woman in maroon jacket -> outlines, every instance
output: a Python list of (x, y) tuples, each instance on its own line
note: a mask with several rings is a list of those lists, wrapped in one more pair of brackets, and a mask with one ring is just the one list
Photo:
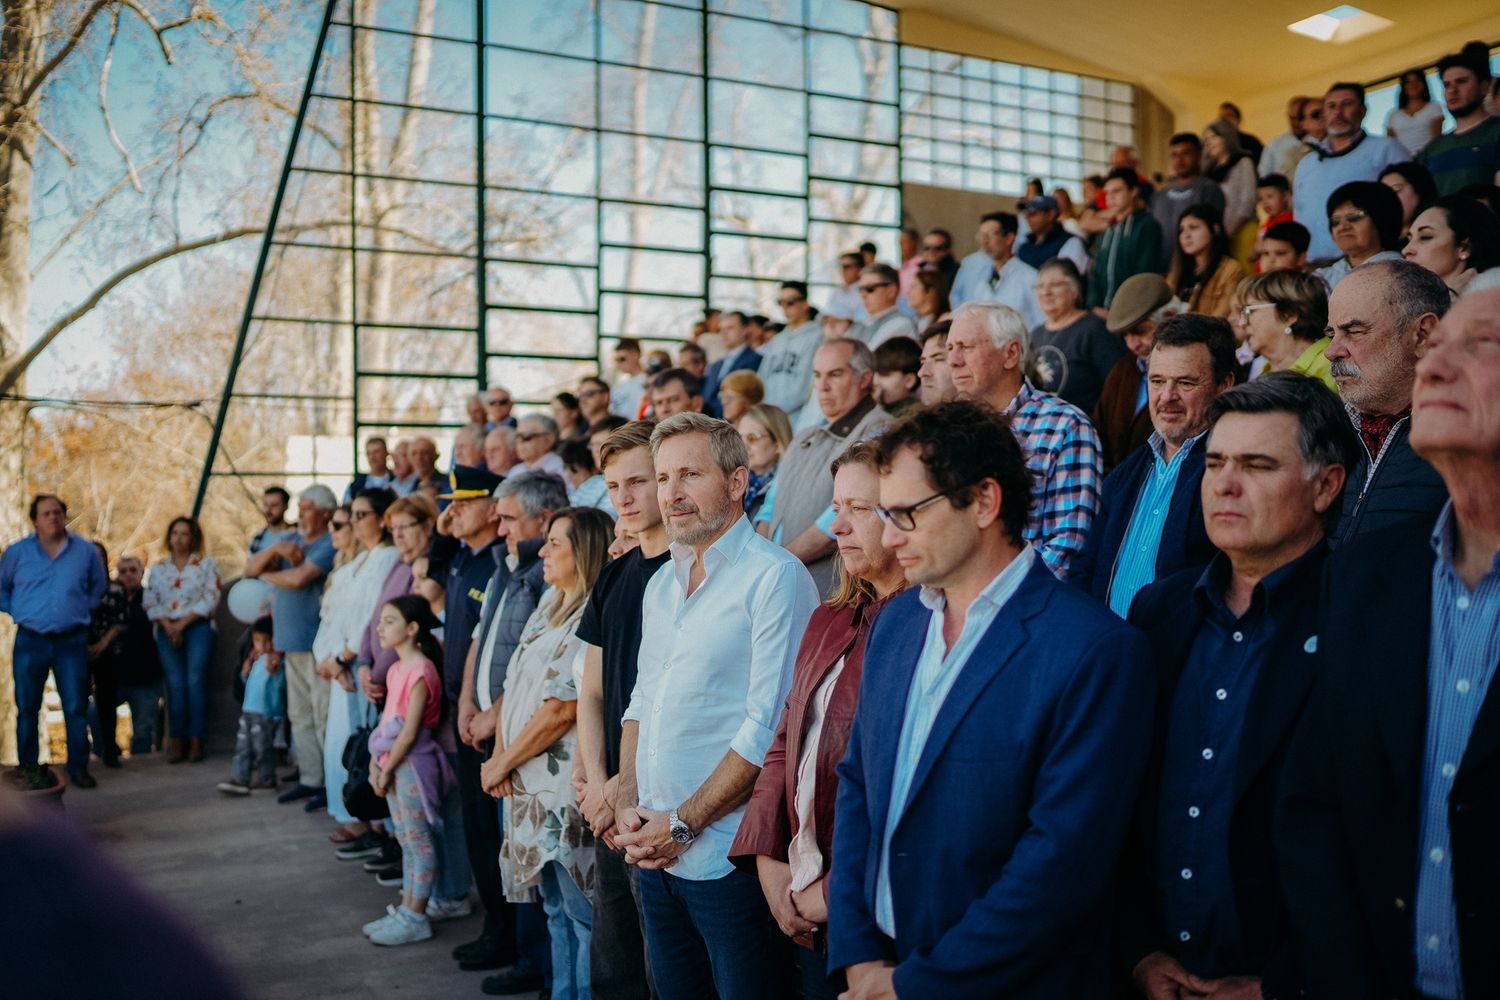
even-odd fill
[(798, 959), (806, 1000), (836, 997), (844, 988), (842, 973), (833, 981), (828, 978), (822, 930), (827, 921), (826, 878), (830, 864), (837, 782), (835, 768), (844, 755), (857, 705), (865, 644), (877, 614), (889, 597), (906, 585), (893, 553), (881, 545), (882, 525), (876, 511), (880, 491), (873, 444), (859, 441), (833, 462), (835, 519), (831, 530), (837, 538), (842, 567), (836, 593), (815, 612), (802, 639), (788, 702), (730, 854), (731, 862), (757, 875), (779, 927), (800, 944)]

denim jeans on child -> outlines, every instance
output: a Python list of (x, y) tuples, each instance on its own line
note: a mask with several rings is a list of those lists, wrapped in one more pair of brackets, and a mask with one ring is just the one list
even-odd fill
[(268, 719), (258, 713), (245, 712), (240, 715), (231, 770), (231, 780), (243, 785), (249, 785), (253, 768), (260, 783), (274, 784), (276, 757), (273, 745), (275, 730), (279, 720)]

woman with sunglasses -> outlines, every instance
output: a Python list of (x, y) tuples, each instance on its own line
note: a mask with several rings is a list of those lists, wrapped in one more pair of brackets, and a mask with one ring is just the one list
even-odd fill
[(1376, 181), (1354, 181), (1337, 188), (1327, 200), (1327, 216), (1332, 239), (1344, 256), (1316, 272), (1331, 293), (1341, 279), (1355, 268), (1372, 261), (1401, 259), (1400, 251), (1403, 213), (1401, 201), (1391, 188)]

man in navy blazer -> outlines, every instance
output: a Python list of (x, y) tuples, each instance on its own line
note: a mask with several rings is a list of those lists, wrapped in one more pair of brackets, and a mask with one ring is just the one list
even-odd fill
[(1337, 398), (1314, 378), (1277, 372), (1220, 395), (1209, 408), (1202, 493), (1210, 538), (1220, 551), (1205, 569), (1185, 569), (1140, 591), (1128, 619), (1147, 633), (1158, 669), (1156, 729), (1140, 802), (1121, 865), (1116, 935), (1122, 970), (1149, 1000), (1166, 1000), (1183, 995), (1297, 997), (1298, 976), (1272, 841), (1273, 819), (1287, 745), (1316, 675), (1321, 580), (1328, 529), (1337, 522), (1342, 491), (1360, 448)]
[(740, 370), (757, 371), (763, 358), (748, 342), (747, 315), (737, 311), (723, 314), (720, 318), (719, 333), (727, 350), (725, 355), (708, 366), (704, 378), (703, 392), (704, 412), (716, 417), (723, 415), (718, 400), (718, 392), (724, 378), (732, 372)]
[(982, 403), (958, 400), (915, 413), (880, 440), (882, 541), (893, 550), (913, 588), (891, 601), (872, 633), (848, 755), (841, 764), (829, 896), (829, 967), (847, 971), (850, 999), (935, 997), (1080, 998), (1104, 996), (1108, 989), (1108, 891), (1149, 746), (1153, 683), (1145, 637), (1051, 573), (1023, 538), (1031, 487), (1023, 455), (1004, 418)]
[(1169, 318), (1160, 325), (1147, 363), (1146, 383), (1149, 412), (1154, 429), (1146, 444), (1133, 451), (1103, 482), (1101, 508), (1078, 556), (1070, 566), (1068, 580), (1108, 604), (1120, 617), (1125, 617), (1136, 594), (1145, 586), (1185, 568), (1206, 566), (1215, 551), (1205, 528), (1199, 487), (1204, 473), (1203, 446), (1209, 403), (1234, 384), (1237, 367), (1234, 336), (1226, 320), (1188, 313)]

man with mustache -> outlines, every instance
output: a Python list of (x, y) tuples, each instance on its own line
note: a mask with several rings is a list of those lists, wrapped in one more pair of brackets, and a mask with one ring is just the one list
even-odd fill
[(1208, 408), (1215, 398), (1234, 384), (1236, 367), (1234, 335), (1225, 319), (1191, 314), (1168, 318), (1156, 332), (1147, 364), (1148, 407), (1154, 429), (1146, 445), (1133, 451), (1103, 482), (1100, 512), (1070, 570), (1069, 580), (1108, 603), (1115, 613), (1125, 618), (1137, 593), (1148, 584), (1183, 569), (1206, 564), (1215, 551), (1205, 532), (1199, 488), (1204, 470), (1202, 439), (1206, 431)]
[(662, 1000), (695, 1000), (716, 994), (724, 1000), (778, 1000), (789, 993), (790, 953), (755, 878), (727, 860), (749, 797), (779, 724), (801, 638), (818, 600), (812, 577), (797, 557), (753, 531), (742, 510), (749, 475), (747, 447), (732, 424), (686, 411), (659, 423), (650, 437), (659, 503), (669, 536), (671, 560), (645, 584), (636, 682), (623, 718), (619, 773), (615, 796), (616, 842), (637, 867), (647, 949), (654, 983)]
[(1373, 262), (1353, 271), (1337, 287), (1329, 299), (1329, 346), (1324, 350), (1341, 397), (1361, 438), (1362, 455), (1346, 481), (1342, 518), (1332, 537), (1335, 544), (1346, 544), (1358, 536), (1411, 518), (1431, 521), (1448, 497), (1438, 473), (1412, 450), (1408, 440), (1415, 367), (1427, 338), (1451, 304), (1451, 295), (1441, 278), (1408, 260)]
[(1389, 165), (1411, 159), (1408, 151), (1393, 138), (1366, 133), (1361, 127), (1367, 112), (1364, 87), (1359, 83), (1341, 82), (1332, 85), (1322, 100), (1326, 139), (1298, 163), (1294, 184), (1294, 218), (1309, 228), (1312, 238), (1308, 256), (1314, 261), (1330, 261), (1340, 256), (1328, 226), (1327, 200), (1334, 191), (1349, 181), (1374, 181)]

